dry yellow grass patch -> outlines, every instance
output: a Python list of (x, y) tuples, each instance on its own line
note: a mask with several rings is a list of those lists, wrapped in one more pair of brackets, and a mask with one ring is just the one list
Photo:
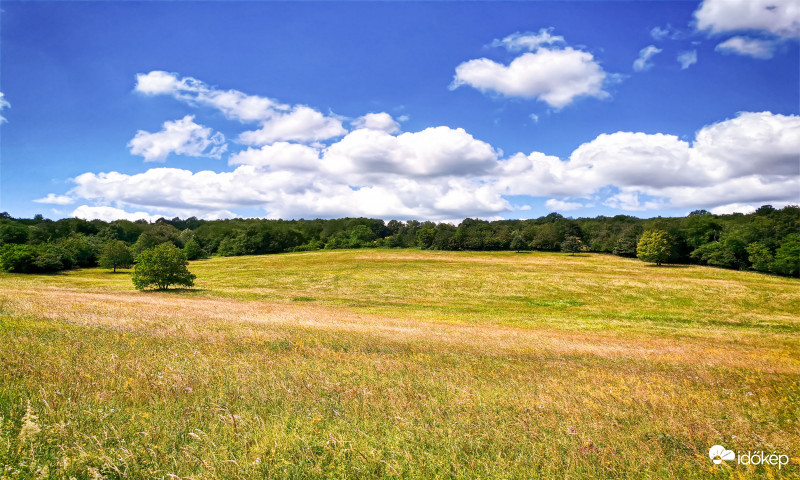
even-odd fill
[(351, 308), (343, 307), (212, 298), (180, 297), (170, 293), (86, 293), (70, 289), (50, 287), (43, 291), (12, 289), (1, 292), (0, 299), (9, 309), (21, 314), (71, 322), (87, 326), (102, 326), (115, 329), (140, 331), (156, 335), (200, 339), (262, 336), (267, 339), (280, 337), (287, 326), (329, 331), (368, 334), (393, 342), (419, 345), (423, 343), (431, 350), (453, 349), (478, 353), (505, 354), (511, 353), (590, 354), (608, 358), (619, 357), (754, 369), (765, 372), (800, 374), (800, 355), (790, 355), (778, 344), (783, 335), (771, 333), (756, 339), (719, 329), (704, 332), (702, 337), (684, 338), (679, 343), (671, 339), (640, 335), (635, 336), (606, 333), (580, 333), (569, 330), (539, 329), (491, 325), (454, 325), (449, 323), (412, 320), (359, 312)]

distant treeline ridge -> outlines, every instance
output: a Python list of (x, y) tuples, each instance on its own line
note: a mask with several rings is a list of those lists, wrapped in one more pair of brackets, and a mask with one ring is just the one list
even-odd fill
[(645, 231), (660, 230), (668, 234), (670, 251), (667, 263), (696, 263), (736, 269), (748, 269), (797, 276), (800, 253), (800, 207), (791, 205), (778, 210), (766, 204), (751, 214), (714, 215), (704, 210), (695, 211), (685, 217), (644, 219), (623, 215), (573, 219), (554, 213), (536, 219), (488, 221), (467, 218), (457, 226), (447, 223), (356, 218), (301, 220), (239, 219), (213, 220), (162, 218), (155, 222), (118, 220), (109, 222), (71, 218), (54, 221), (37, 216), (32, 219), (16, 219), (5, 213), (0, 214), (0, 270), (33, 273), (97, 266), (105, 246), (119, 240), (129, 247), (134, 257), (145, 250), (166, 242), (183, 249), (190, 260), (213, 255), (230, 256), (350, 248), (408, 248), (479, 251), (498, 250), (527, 250), (558, 251), (566, 244), (574, 245), (577, 237), (586, 251), (636, 257), (637, 242)]

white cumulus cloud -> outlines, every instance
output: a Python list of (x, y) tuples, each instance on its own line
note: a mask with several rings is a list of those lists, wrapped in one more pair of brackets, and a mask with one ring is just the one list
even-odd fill
[(140, 206), (164, 210), (169, 209), (189, 210), (200, 209), (215, 211), (232, 208), (262, 205), (273, 200), (281, 188), (291, 188), (293, 183), (303, 181), (293, 178), (292, 172), (284, 171), (261, 174), (253, 166), (243, 165), (230, 172), (201, 171), (194, 173), (188, 170), (169, 168), (154, 168), (139, 174), (129, 175), (117, 172), (99, 173), (87, 173), (77, 176), (74, 180), (77, 186), (70, 191), (79, 197), (104, 203), (116, 203), (125, 206)]
[(380, 130), (389, 133), (394, 133), (398, 132), (400, 128), (399, 123), (392, 118), (388, 113), (382, 112), (377, 113), (369, 113), (356, 119), (352, 122), (353, 126), (359, 129), (363, 128), (375, 130)]
[(168, 95), (189, 104), (213, 107), (219, 110), (229, 118), (245, 122), (261, 121), (271, 118), (276, 111), (288, 110), (289, 106), (268, 98), (254, 95), (248, 95), (236, 90), (220, 90), (209, 86), (199, 80), (189, 77), (179, 78), (176, 74), (163, 71), (152, 71), (146, 74), (141, 73), (136, 75), (137, 82), (134, 91), (147, 95)]
[(769, 112), (742, 112), (737, 117), (704, 127), (697, 133), (693, 148), (695, 155), (695, 163), (701, 167), (716, 178), (727, 178), (754, 175), (800, 176), (800, 116), (773, 114)]
[(674, 27), (670, 24), (663, 27), (659, 26), (653, 27), (650, 32), (652, 39), (659, 41), (667, 39), (675, 40), (683, 36), (682, 32)]
[(577, 202), (573, 202), (550, 198), (545, 203), (545, 207), (552, 211), (569, 211), (584, 207), (582, 203)]
[(250, 165), (262, 168), (269, 168), (275, 170), (300, 170), (311, 171), (320, 169), (320, 151), (310, 146), (285, 142), (277, 142), (271, 145), (264, 146), (259, 149), (250, 148), (232, 155), (229, 160), (229, 165)]
[(633, 63), (633, 69), (638, 72), (649, 70), (654, 64), (650, 61), (654, 56), (662, 51), (662, 50), (653, 45), (650, 45), (645, 47), (640, 50), (639, 56)]
[(317, 111), (305, 106), (296, 106), (290, 112), (279, 113), (262, 123), (262, 127), (257, 130), (244, 132), (239, 136), (239, 140), (246, 145), (263, 145), (282, 140), (287, 140), (305, 142), (314, 142), (344, 135), (347, 131), (343, 127), (341, 121), (336, 118), (325, 116)]
[(711, 209), (711, 213), (718, 215), (723, 215), (727, 214), (740, 213), (747, 214), (755, 212), (758, 208), (756, 206), (737, 203), (733, 203), (716, 207)]
[(484, 92), (496, 92), (509, 97), (536, 98), (555, 108), (562, 108), (582, 96), (605, 98), (609, 95), (602, 88), (607, 75), (591, 53), (567, 47), (562, 49), (549, 49), (541, 48), (534, 52), (528, 52), (519, 56), (506, 65), (484, 58), (470, 60), (457, 66), (455, 76), (451, 88), (467, 85)]
[(58, 205), (67, 205), (75, 203), (75, 199), (69, 196), (65, 195), (58, 195), (50, 193), (45, 197), (33, 200), (34, 202), (38, 203)]
[(703, 208), (713, 209), (718, 206), (733, 203), (742, 203), (762, 205), (769, 204), (778, 207), (800, 203), (798, 196), (800, 189), (800, 182), (797, 177), (751, 175), (743, 177), (719, 180), (706, 185), (689, 187), (683, 186), (678, 186), (656, 189), (644, 187), (638, 190), (649, 195), (664, 198), (669, 207), (690, 209)]
[(165, 122), (161, 131), (153, 133), (142, 130), (138, 131), (134, 138), (130, 141), (128, 145), (132, 154), (144, 156), (145, 161), (165, 161), (169, 153), (198, 157), (220, 158), (227, 149), (224, 136), (220, 132), (214, 133), (211, 128), (201, 126), (194, 122), (194, 116), (188, 115), (179, 120)]
[(800, 201), (800, 116), (788, 116), (766, 112), (744, 112), (735, 117), (699, 129), (692, 145), (672, 135), (635, 132), (619, 132), (601, 135), (577, 148), (566, 161), (537, 152), (528, 155), (518, 154), (499, 162), (495, 172), (497, 189), (505, 195), (576, 197), (600, 194), (606, 188), (612, 187), (619, 191), (604, 200), (603, 204), (626, 210), (644, 210), (660, 208), (712, 208), (735, 203), (784, 205)]
[(129, 212), (122, 209), (106, 206), (93, 206), (83, 205), (78, 207), (72, 212), (70, 216), (87, 220), (93, 220), (97, 219), (105, 221), (110, 221), (122, 219), (132, 221), (141, 220), (145, 220), (152, 222), (163, 216), (160, 215), (153, 215), (146, 212)]
[(688, 69), (692, 65), (697, 63), (697, 50), (693, 50), (689, 51), (678, 53), (677, 60), (681, 65), (682, 70)]
[(526, 50), (533, 51), (544, 45), (557, 45), (566, 43), (564, 36), (552, 35), (552, 28), (543, 28), (536, 32), (516, 32), (502, 39), (495, 39), (491, 44), (492, 47), (503, 47), (510, 51), (517, 51)]
[(581, 195), (585, 191), (591, 191), (596, 187), (582, 184), (581, 175), (570, 172), (570, 164), (555, 156), (550, 156), (540, 152), (533, 152), (528, 155), (518, 153), (505, 160), (500, 161), (490, 174), (496, 179), (494, 186), (504, 195), (527, 195), (536, 197), (543, 196), (564, 196), (568, 197)]
[(641, 211), (662, 208), (666, 206), (665, 202), (661, 202), (652, 200), (647, 200), (643, 201), (640, 197), (640, 192), (634, 191), (623, 191), (610, 196), (604, 200), (603, 204), (606, 206), (622, 210), (633, 211)]
[(229, 212), (235, 208), (261, 206), (270, 218), (368, 216), (382, 218), (419, 218), (441, 220), (469, 215), (486, 217), (511, 209), (509, 203), (489, 185), (475, 179), (463, 178), (422, 178), (416, 179), (389, 175), (379, 184), (354, 187), (335, 178), (330, 178), (315, 172), (272, 171), (244, 165), (231, 172), (192, 172), (176, 169), (152, 169), (140, 174), (127, 175), (116, 172), (83, 174), (75, 179), (77, 185), (72, 191), (77, 196), (102, 203), (113, 203), (129, 209), (143, 209), (170, 212), (171, 215), (208, 217), (215, 212)]
[(796, 0), (704, 0), (694, 14), (698, 30), (707, 30), (714, 34), (741, 31), (759, 31), (775, 35), (784, 38), (795, 38), (800, 37), (800, 3)]
[(498, 154), (490, 145), (474, 138), (462, 129), (436, 127), (421, 131), (393, 135), (381, 130), (363, 128), (354, 131), (338, 142), (323, 150), (303, 144), (278, 142), (258, 148), (249, 148), (230, 157), (229, 164), (237, 166), (232, 172), (192, 171), (170, 168), (155, 168), (133, 176), (117, 172), (86, 173), (75, 178), (70, 195), (91, 201), (103, 206), (112, 204), (127, 211), (144, 209), (181, 215), (209, 216), (215, 212), (229, 212), (238, 208), (261, 206), (269, 217), (323, 216), (328, 217), (358, 215), (408, 218), (453, 219), (466, 214), (488, 218), (512, 207), (494, 187), (481, 177), (496, 164)]
[(212, 107), (222, 112), (226, 117), (245, 123), (261, 123), (261, 129), (241, 133), (240, 141), (249, 145), (262, 145), (276, 141), (288, 140), (310, 142), (338, 137), (346, 133), (339, 119), (334, 116), (326, 116), (310, 107), (303, 105), (290, 106), (269, 98), (255, 95), (249, 95), (237, 90), (223, 90), (212, 87), (197, 79), (190, 77), (179, 78), (177, 74), (161, 71), (152, 71), (146, 74), (142, 73), (136, 75), (137, 80), (135, 91), (147, 95), (167, 95), (191, 105)]
[[(4, 92), (0, 92), (0, 111), (4, 110), (2, 109), (10, 108), (10, 104), (5, 98)], [(0, 124), (7, 121), (1, 114), (0, 116)]]
[(148, 95), (159, 95), (163, 94), (172, 95), (179, 95), (187, 92), (196, 91), (203, 87), (199, 85), (190, 85), (193, 79), (188, 78), (183, 80), (177, 78), (177, 75), (163, 71), (152, 71), (146, 74), (141, 73), (136, 75), (137, 82), (135, 87), (135, 91)]
[(593, 140), (578, 147), (570, 156), (570, 172), (580, 173), (582, 178), (594, 185), (637, 186), (646, 186), (690, 185), (704, 183), (705, 173), (691, 165), (689, 151), (689, 144), (672, 135), (660, 134), (647, 134), (639, 132), (618, 132), (611, 134), (602, 134)]
[(342, 173), (382, 175), (389, 173), (411, 177), (426, 176), (471, 175), (481, 174), (494, 166), (498, 154), (489, 144), (476, 139), (460, 128), (456, 129), (441, 126), (426, 129), (419, 132), (408, 132), (395, 136), (380, 130), (361, 129), (351, 132), (340, 141), (330, 146), (324, 153), (324, 168), (332, 173)]
[(773, 41), (749, 38), (741, 36), (736, 36), (718, 44), (714, 50), (724, 53), (729, 53), (748, 56), (761, 59), (767, 59), (772, 58), (775, 46)]

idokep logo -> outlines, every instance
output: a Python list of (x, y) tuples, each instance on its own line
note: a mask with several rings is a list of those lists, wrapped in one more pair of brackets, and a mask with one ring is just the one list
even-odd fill
[[(788, 455), (780, 455), (774, 452), (771, 454), (766, 454), (762, 451), (753, 452), (749, 451), (745, 453), (739, 453), (737, 462), (741, 465), (777, 465), (779, 470), (783, 466), (788, 464), (789, 460)], [(709, 457), (714, 464), (718, 465), (725, 461), (732, 461), (736, 460), (736, 455), (732, 450), (728, 450), (724, 447), (720, 445), (713, 445), (709, 451)]]
[(727, 461), (731, 461), (735, 460), (735, 453), (730, 450), (726, 450), (723, 446), (719, 445), (715, 445), (710, 448), (709, 453), (710, 458), (714, 464), (720, 464), (723, 460)]

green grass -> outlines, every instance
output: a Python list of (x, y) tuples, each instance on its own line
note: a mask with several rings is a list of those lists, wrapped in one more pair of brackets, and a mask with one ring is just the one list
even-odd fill
[[(362, 250), (213, 259), (191, 263), (197, 278), (196, 290), (136, 293), (128, 275), (92, 269), (47, 276), (0, 275), (0, 467), (0, 478), (89, 478), (95, 474), (113, 478), (384, 478), (797, 478), (800, 474), (800, 298), (796, 279), (690, 266), (655, 268), (637, 261), (602, 255), (584, 255)], [(715, 443), (737, 451), (775, 451), (793, 458), (784, 468), (712, 465), (706, 454)], [(27, 405), (40, 432), (20, 434)]]

